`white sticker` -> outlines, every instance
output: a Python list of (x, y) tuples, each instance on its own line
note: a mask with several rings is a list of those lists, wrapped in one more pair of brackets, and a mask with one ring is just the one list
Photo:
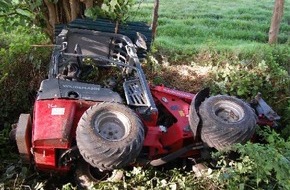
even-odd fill
[(51, 115), (64, 115), (65, 111), (65, 108), (52, 108)]

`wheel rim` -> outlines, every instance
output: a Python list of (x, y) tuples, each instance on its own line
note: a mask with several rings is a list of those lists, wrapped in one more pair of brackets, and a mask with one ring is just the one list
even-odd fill
[(225, 101), (219, 101), (221, 102), (217, 102), (213, 107), (213, 110), (216, 116), (223, 121), (227, 123), (233, 123), (241, 121), (244, 117), (245, 114), (241, 106), (233, 102)]
[(94, 132), (98, 134), (103, 138), (110, 141), (118, 141), (123, 139), (127, 137), (129, 133), (130, 127), (130, 122), (128, 118), (123, 113), (117, 112), (103, 112), (105, 113), (100, 113), (95, 119), (94, 127), (95, 125)]

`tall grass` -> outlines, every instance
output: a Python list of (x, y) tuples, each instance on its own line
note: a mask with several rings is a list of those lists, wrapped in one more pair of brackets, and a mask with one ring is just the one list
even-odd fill
[[(167, 1), (160, 1), (158, 34), (156, 40), (156, 45), (167, 51), (172, 52), (180, 51), (184, 54), (191, 55), (202, 49), (214, 46), (215, 49), (222, 50), (235, 50), (242, 51), (254, 46), (260, 49), (260, 45), (267, 43), (273, 8), (274, 4), (274, 0), (259, 0), (255, 1), (247, 0), (235, 0), (231, 1), (223, 0), (212, 0), (208, 1), (200, 0), (165, 0)], [(151, 17), (154, 0), (139, 0), (132, 10), (132, 19), (142, 21), (151, 22)], [(279, 37), (278, 41), (285, 46), (289, 46), (290, 40), (290, 5), (289, 0), (286, 0), (285, 5), (284, 16), (281, 25)]]

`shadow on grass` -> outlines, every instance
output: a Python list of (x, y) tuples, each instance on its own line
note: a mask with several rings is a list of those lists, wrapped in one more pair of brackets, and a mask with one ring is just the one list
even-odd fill
[(144, 69), (146, 73), (147, 80), (152, 84), (156, 85), (160, 85), (162, 84), (166, 86), (167, 87), (187, 92), (194, 93), (195, 93), (206, 87), (206, 84), (209, 79), (208, 74), (210, 68), (208, 67), (198, 66), (178, 65), (170, 66), (162, 64), (160, 64), (156, 67), (145, 67)]

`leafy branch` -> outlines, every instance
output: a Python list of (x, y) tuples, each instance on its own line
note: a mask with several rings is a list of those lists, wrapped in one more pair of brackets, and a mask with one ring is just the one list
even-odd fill
[(93, 7), (86, 10), (85, 15), (88, 17), (95, 19), (98, 17), (101, 17), (110, 19), (115, 21), (116, 22), (115, 33), (119, 32), (118, 31), (119, 24), (127, 20), (128, 19), (128, 15), (129, 9), (133, 6), (134, 2), (134, 0), (104, 0), (103, 4), (100, 7), (98, 6)]

